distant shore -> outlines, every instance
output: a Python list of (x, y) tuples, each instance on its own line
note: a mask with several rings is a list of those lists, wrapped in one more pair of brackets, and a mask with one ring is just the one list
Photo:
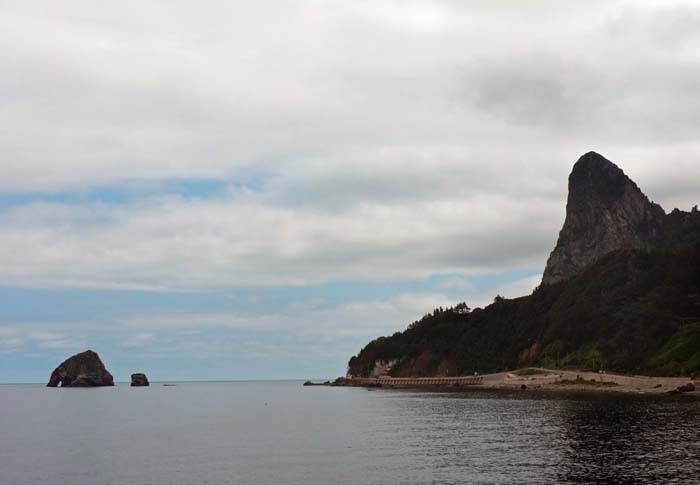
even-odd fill
[(662, 377), (644, 376), (538, 368), (527, 368), (514, 371), (474, 376), (422, 378), (394, 378), (386, 376), (374, 378), (340, 378), (335, 381), (316, 384), (333, 386), (402, 389), (457, 390), (494, 390), (560, 392), (629, 394), (649, 396), (660, 396), (679, 395), (700, 398), (700, 381), (697, 386), (690, 377)]

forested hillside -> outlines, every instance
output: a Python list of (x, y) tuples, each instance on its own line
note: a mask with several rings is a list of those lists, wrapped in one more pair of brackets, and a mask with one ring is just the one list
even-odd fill
[(618, 167), (597, 154), (589, 153), (579, 159), (570, 178), (566, 221), (547, 267), (545, 282), (530, 295), (514, 299), (497, 298), (486, 308), (470, 311), (465, 303), (446, 309), (438, 309), (412, 324), (404, 331), (372, 341), (349, 361), (349, 372), (360, 377), (386, 371), (395, 376), (431, 376), (493, 372), (525, 365), (619, 371), (671, 375), (700, 372), (700, 213), (674, 210), (668, 216), (661, 207), (649, 201)]

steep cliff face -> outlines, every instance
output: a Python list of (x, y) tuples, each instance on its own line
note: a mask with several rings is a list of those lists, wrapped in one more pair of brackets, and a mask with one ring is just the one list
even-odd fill
[(541, 285), (531, 294), (517, 299), (497, 299), (487, 307), (468, 312), (459, 307), (437, 310), (389, 337), (381, 337), (369, 343), (349, 361), (349, 375), (370, 376), (378, 363), (393, 362), (388, 374), (395, 376), (469, 375), (475, 372), (492, 372), (524, 365), (645, 372), (666, 375), (700, 373), (700, 212), (695, 206), (689, 213), (675, 209), (668, 214), (658, 205), (651, 202), (620, 168), (600, 155), (590, 151), (579, 159), (570, 176), (566, 220), (557, 244), (549, 259)]
[(581, 157), (576, 163), (569, 178), (569, 192), (566, 211), (566, 218), (556, 246), (549, 258), (543, 277), (543, 284), (553, 284), (570, 278), (611, 252), (621, 249), (651, 250), (662, 234), (665, 216), (664, 210), (658, 205), (650, 202), (634, 182), (627, 177), (619, 167), (595, 152), (589, 152)]

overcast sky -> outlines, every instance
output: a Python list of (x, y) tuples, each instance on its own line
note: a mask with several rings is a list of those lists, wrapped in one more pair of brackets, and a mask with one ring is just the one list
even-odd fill
[(700, 200), (700, 5), (688, 2), (544, 1), (293, 1), (243, 2), (44, 1), (0, 2), (0, 363), (0, 382), (43, 381), (64, 357), (89, 347), (99, 352), (118, 380), (140, 370), (155, 379), (330, 378), (344, 373), (348, 358), (372, 338), (397, 331), (433, 308), (466, 300), (472, 307), (487, 304), (496, 293), (518, 297), (535, 287), (564, 218), (567, 175), (579, 155), (593, 149), (615, 162), (665, 209), (688, 209)]

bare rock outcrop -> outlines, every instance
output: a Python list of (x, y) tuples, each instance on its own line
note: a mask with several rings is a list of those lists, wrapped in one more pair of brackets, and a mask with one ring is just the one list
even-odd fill
[(74, 355), (59, 365), (53, 372), (46, 387), (87, 387), (110, 386), (114, 386), (113, 376), (107, 371), (98, 354), (88, 349), (87, 351)]
[(131, 375), (131, 387), (142, 387), (149, 386), (150, 384), (145, 374), (143, 373), (135, 373)]
[(650, 201), (632, 180), (628, 178), (618, 166), (595, 152), (588, 152), (576, 162), (569, 178), (569, 190), (565, 221), (556, 246), (549, 258), (543, 277), (543, 284), (551, 284), (571, 278), (612, 251), (628, 248), (646, 250), (653, 248), (656, 240), (661, 237), (666, 214), (660, 206)]

